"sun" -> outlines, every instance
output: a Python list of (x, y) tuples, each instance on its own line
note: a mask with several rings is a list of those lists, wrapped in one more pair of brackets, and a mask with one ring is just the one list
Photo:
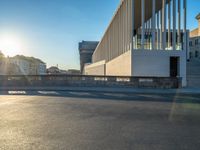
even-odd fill
[(0, 49), (4, 54), (5, 56), (9, 56), (11, 57), (15, 55), (20, 54), (22, 49), (22, 43), (19, 37), (15, 36), (16, 35), (7, 34), (5, 35), (0, 35)]

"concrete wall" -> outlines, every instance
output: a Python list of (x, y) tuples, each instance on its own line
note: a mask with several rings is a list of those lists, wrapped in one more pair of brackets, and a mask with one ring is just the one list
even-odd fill
[(96, 76), (74, 75), (44, 75), (38, 76), (40, 75), (31, 76), (27, 75), (29, 76), (0, 76), (0, 88), (3, 87), (4, 89), (11, 90), (16, 90), (16, 86), (19, 90), (25, 90), (28, 88), (33, 88), (34, 90), (38, 88), (53, 87), (89, 87), (93, 88), (94, 87), (119, 87), (144, 88), (176, 88), (180, 87), (180, 82), (179, 78), (166, 78), (156, 77), (158, 78), (152, 77), (126, 77), (110, 76), (104, 77), (106, 76)]
[(88, 65), (87, 64), (84, 68), (84, 74), (87, 75), (105, 75), (106, 66), (105, 61), (102, 61)]
[(131, 76), (131, 51), (129, 51), (112, 60), (106, 63), (106, 75), (117, 76)]
[(99, 75), (116, 76), (120, 76), (151, 77), (170, 77), (170, 57), (179, 57), (180, 61), (179, 68), (179, 75), (182, 79), (182, 85), (184, 88), (187, 84), (186, 75), (186, 51), (170, 50), (133, 50), (133, 54), (129, 51), (118, 57), (108, 62), (103, 61), (92, 64), (85, 67), (85, 74), (88, 75)]
[(168, 77), (170, 76), (169, 63), (169, 57), (163, 56), (158, 57), (152, 56), (148, 56), (148, 57), (144, 55), (134, 55), (133, 60), (133, 75), (136, 76), (145, 76)]
[(182, 85), (185, 87), (187, 85), (186, 78), (186, 51), (170, 51), (154, 50), (150, 51), (144, 50), (135, 50), (133, 51), (132, 62), (133, 60), (132, 64), (133, 76), (142, 76), (146, 77), (150, 76), (157, 77), (170, 77), (170, 57), (178, 57), (180, 58), (179, 71), (180, 76), (182, 79)]

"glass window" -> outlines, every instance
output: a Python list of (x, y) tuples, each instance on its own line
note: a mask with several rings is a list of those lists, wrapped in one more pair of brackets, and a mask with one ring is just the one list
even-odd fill
[(189, 46), (192, 46), (192, 41), (190, 41), (189, 44)]
[(198, 39), (195, 40), (195, 45), (198, 45)]
[(195, 57), (199, 57), (199, 51), (195, 51)]

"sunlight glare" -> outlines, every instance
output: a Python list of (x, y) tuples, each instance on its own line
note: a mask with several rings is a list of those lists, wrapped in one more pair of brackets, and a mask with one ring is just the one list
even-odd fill
[(19, 37), (15, 37), (17, 36), (6, 34), (8, 35), (0, 35), (0, 49), (4, 54), (6, 56), (10, 56), (10, 57), (21, 53), (22, 45), (21, 45), (22, 43)]

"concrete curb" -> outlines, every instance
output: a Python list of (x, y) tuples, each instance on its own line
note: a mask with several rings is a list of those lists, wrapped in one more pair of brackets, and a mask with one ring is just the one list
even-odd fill
[(190, 88), (172, 89), (151, 89), (129, 88), (125, 88), (101, 87), (11, 87), (0, 87), (0, 91), (68, 91), (85, 92), (102, 92), (127, 93), (139, 93), (146, 94), (150, 93), (159, 94), (178, 94), (176, 93), (185, 94), (200, 94), (200, 88)]

